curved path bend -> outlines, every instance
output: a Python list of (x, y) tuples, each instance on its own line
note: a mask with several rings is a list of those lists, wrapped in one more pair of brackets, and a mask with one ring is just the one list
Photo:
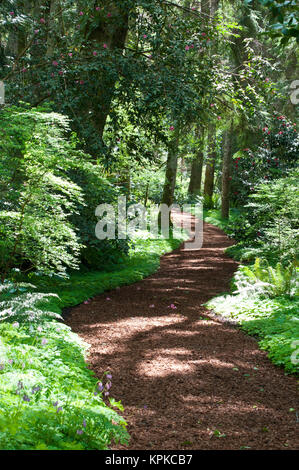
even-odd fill
[[(113, 378), (112, 396), (123, 403), (131, 439), (129, 449), (163, 450), (204, 449), (298, 449), (298, 415), (289, 409), (298, 409), (296, 378), (285, 375), (283, 370), (273, 365), (268, 359), (266, 353), (258, 348), (257, 341), (237, 328), (215, 319), (202, 304), (217, 294), (228, 291), (230, 280), (238, 264), (224, 254), (224, 249), (233, 243), (222, 231), (211, 225), (204, 223), (204, 243), (202, 249), (195, 251), (187, 251), (182, 247), (162, 257), (160, 269), (154, 274), (138, 283), (108, 292), (96, 297), (87, 305), (83, 304), (73, 309), (67, 320), (72, 329), (91, 345), (89, 360), (90, 366), (100, 378), (105, 370), (111, 371)], [(168, 308), (175, 303), (176, 309)], [(185, 214), (185, 220), (192, 216)]]

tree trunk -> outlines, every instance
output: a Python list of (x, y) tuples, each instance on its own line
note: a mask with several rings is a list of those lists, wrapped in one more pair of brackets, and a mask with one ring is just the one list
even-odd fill
[[(26, 35), (23, 27), (18, 25), (19, 26), (14, 26), (13, 30), (9, 32), (6, 51), (6, 55), (9, 55), (15, 58), (19, 56), (24, 49), (25, 48), (26, 40)], [(24, 7), (23, 2), (20, 2), (20, 3), (19, 7), (23, 9), (24, 11)]]
[[(205, 15), (209, 15), (210, 13), (210, 0), (201, 0), (201, 12), (205, 14)], [(206, 17), (203, 18), (207, 21), (208, 21), (208, 18)]]
[(177, 165), (178, 155), (177, 156), (178, 149), (179, 135), (178, 130), (174, 130), (174, 135), (172, 139), (169, 144), (168, 151), (168, 156), (166, 166), (166, 170), (164, 187), (163, 194), (161, 202), (169, 206), (173, 205), (174, 199), (174, 193), (176, 182), (177, 169)]
[(128, 201), (130, 200), (131, 196), (131, 175), (130, 168), (126, 168), (124, 171), (123, 178), (123, 187)]
[(216, 158), (217, 157), (216, 150), (216, 128), (215, 124), (210, 124), (208, 132), (208, 153), (206, 167), (205, 177), (204, 190), (204, 194), (207, 198), (211, 200), (213, 195), (214, 187), (214, 178)]
[[(206, 197), (206, 201), (211, 206), (214, 187), (215, 164), (216, 162), (216, 125), (213, 123), (208, 125), (208, 150), (206, 168), (205, 175), (204, 190), (204, 194)], [(215, 15), (219, 7), (220, 0), (210, 0), (209, 5), (209, 13), (211, 17), (210, 19), (214, 18)], [(210, 50), (210, 55), (216, 52), (217, 48), (217, 42), (211, 51)]]
[[(91, 30), (90, 24), (86, 26), (85, 34), (87, 40), (96, 42), (101, 49), (105, 43), (108, 50), (117, 50), (121, 51), (124, 49), (128, 31), (129, 13), (125, 6), (123, 7), (116, 5), (109, 1), (107, 4), (107, 9), (113, 16), (117, 17), (117, 22), (111, 22), (103, 21), (99, 23), (97, 27)], [(92, 104), (92, 116), (94, 124), (99, 136), (100, 140), (102, 140), (104, 129), (111, 105), (114, 94), (114, 90), (117, 79), (116, 73), (110, 74), (105, 73), (99, 76), (99, 82), (97, 94), (93, 103)]]
[(198, 127), (197, 132), (199, 135), (200, 143), (200, 147), (195, 158), (193, 160), (191, 166), (191, 172), (189, 185), (188, 192), (192, 195), (197, 195), (200, 193), (201, 189), (202, 177), (203, 163), (203, 159), (204, 157), (202, 148), (203, 142), (203, 133)]
[(189, 185), (188, 192), (193, 195), (197, 195), (200, 194), (201, 188), (202, 177), (203, 161), (203, 152), (200, 150), (197, 155), (195, 159), (192, 161), (191, 172), (190, 181)]
[(233, 126), (231, 121), (230, 126), (225, 133), (223, 149), (223, 155), (222, 178), (222, 189), (221, 200), (222, 198), (221, 214), (222, 218), (229, 218), (229, 202), (230, 180), (231, 165), (232, 155), (232, 142)]
[(47, 39), (47, 56), (52, 56), (54, 52), (54, 50), (56, 43), (57, 38), (56, 37), (55, 22), (58, 14), (59, 6), (59, 0), (51, 0), (50, 3), (50, 10), (49, 14), (48, 25), (49, 31)]
[(211, 0), (211, 16), (214, 16), (216, 13), (219, 7), (220, 0)]

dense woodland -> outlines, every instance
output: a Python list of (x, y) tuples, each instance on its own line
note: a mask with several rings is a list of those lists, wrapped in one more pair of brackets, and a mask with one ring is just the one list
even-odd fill
[(114, 0), (83, 1), (57, 0), (0, 0), (0, 79), (5, 85), (5, 100), (0, 106), (0, 449), (108, 449), (113, 441), (127, 444), (129, 437), (121, 403), (110, 397), (111, 372), (103, 370), (103, 377), (96, 377), (86, 365), (86, 343), (62, 322), (62, 310), (83, 303), (105, 291), (138, 281), (158, 270), (160, 256), (178, 247), (188, 237), (151, 240), (144, 229), (131, 239), (100, 240), (95, 237), (96, 208), (101, 202), (117, 206), (119, 196), (126, 196), (127, 208), (139, 202), (149, 209), (160, 204), (203, 204), (204, 221), (220, 228), (236, 242), (225, 253), (240, 263), (231, 284), (231, 292), (211, 299), (207, 306), (225, 317), (236, 320), (247, 333), (255, 336), (272, 361), (288, 375), (298, 374), (297, 348), (299, 344), (298, 307), (298, 156), (299, 144), (296, 122), (298, 115), (298, 14), (296, 1), (242, 0)]

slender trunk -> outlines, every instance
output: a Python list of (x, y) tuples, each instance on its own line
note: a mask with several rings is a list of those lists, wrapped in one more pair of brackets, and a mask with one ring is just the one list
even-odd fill
[(220, 0), (211, 0), (211, 14), (213, 17), (216, 13), (219, 7)]
[(130, 200), (131, 192), (131, 179), (130, 168), (126, 168), (128, 167), (121, 169), (121, 174), (119, 179), (119, 183), (122, 187), (126, 197), (127, 197), (127, 200)]
[(216, 153), (216, 128), (215, 124), (210, 124), (208, 131), (208, 152), (207, 159), (205, 176), (204, 191), (204, 195), (211, 200), (213, 195), (214, 187), (214, 182), (215, 166), (217, 154)]
[[(204, 193), (205, 199), (209, 206), (211, 205), (214, 188), (215, 162), (216, 164), (216, 125), (213, 123), (208, 125), (208, 147), (206, 168), (205, 175), (204, 189)], [(212, 19), (215, 15), (219, 7), (219, 0), (210, 0), (209, 5), (209, 13)], [(210, 52), (210, 54), (217, 52), (217, 42), (214, 47)]]
[(50, 10), (48, 23), (49, 31), (47, 39), (47, 56), (49, 56), (53, 55), (56, 42), (55, 22), (56, 20), (59, 8), (59, 0), (51, 0), (50, 5)]
[(173, 137), (169, 144), (168, 150), (168, 154), (166, 166), (166, 170), (164, 187), (163, 194), (161, 202), (169, 206), (173, 205), (174, 199), (174, 192), (176, 183), (177, 167), (178, 158), (177, 151), (178, 153), (179, 134), (178, 130), (175, 130)]
[[(201, 12), (205, 14), (205, 15), (209, 15), (210, 13), (210, 0), (201, 0)], [(204, 19), (207, 20), (208, 20), (208, 18), (204, 16)]]
[(189, 184), (188, 192), (193, 195), (197, 195), (200, 194), (201, 188), (202, 177), (203, 163), (203, 152), (199, 151), (196, 157), (192, 162), (191, 169), (190, 183)]
[(127, 168), (125, 172), (124, 186), (127, 197), (128, 202), (129, 201), (131, 197), (131, 179), (130, 168)]
[(202, 176), (203, 164), (203, 159), (204, 157), (202, 148), (203, 142), (203, 132), (198, 127), (197, 131), (199, 135), (200, 141), (201, 139), (200, 146), (201, 147), (197, 152), (197, 154), (193, 160), (191, 166), (191, 172), (189, 185), (188, 192), (192, 195), (198, 195), (201, 191)]
[(225, 133), (223, 151), (223, 155), (222, 178), (222, 192), (221, 197), (222, 201), (221, 210), (221, 214), (222, 218), (229, 218), (229, 201), (230, 181), (230, 177), (232, 154), (232, 142), (233, 126), (231, 121), (230, 126)]
[(145, 193), (144, 202), (144, 207), (147, 207), (148, 200), (149, 190), (149, 180), (146, 185)]

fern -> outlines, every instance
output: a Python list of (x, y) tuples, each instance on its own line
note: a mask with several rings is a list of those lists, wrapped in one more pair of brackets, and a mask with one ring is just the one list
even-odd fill
[(271, 297), (283, 295), (293, 296), (298, 295), (298, 282), (297, 269), (294, 263), (285, 268), (283, 266), (280, 262), (276, 264), (275, 268), (269, 266), (267, 260), (263, 259), (257, 258), (253, 266), (241, 266), (235, 277), (235, 284), (237, 288), (237, 293), (246, 296), (255, 294), (258, 295), (265, 294)]
[(57, 306), (60, 298), (55, 294), (31, 293), (27, 292), (13, 298), (13, 299), (0, 302), (0, 320), (5, 321), (18, 320), (22, 322), (39, 322), (51, 319), (62, 319), (61, 315), (58, 314)]

